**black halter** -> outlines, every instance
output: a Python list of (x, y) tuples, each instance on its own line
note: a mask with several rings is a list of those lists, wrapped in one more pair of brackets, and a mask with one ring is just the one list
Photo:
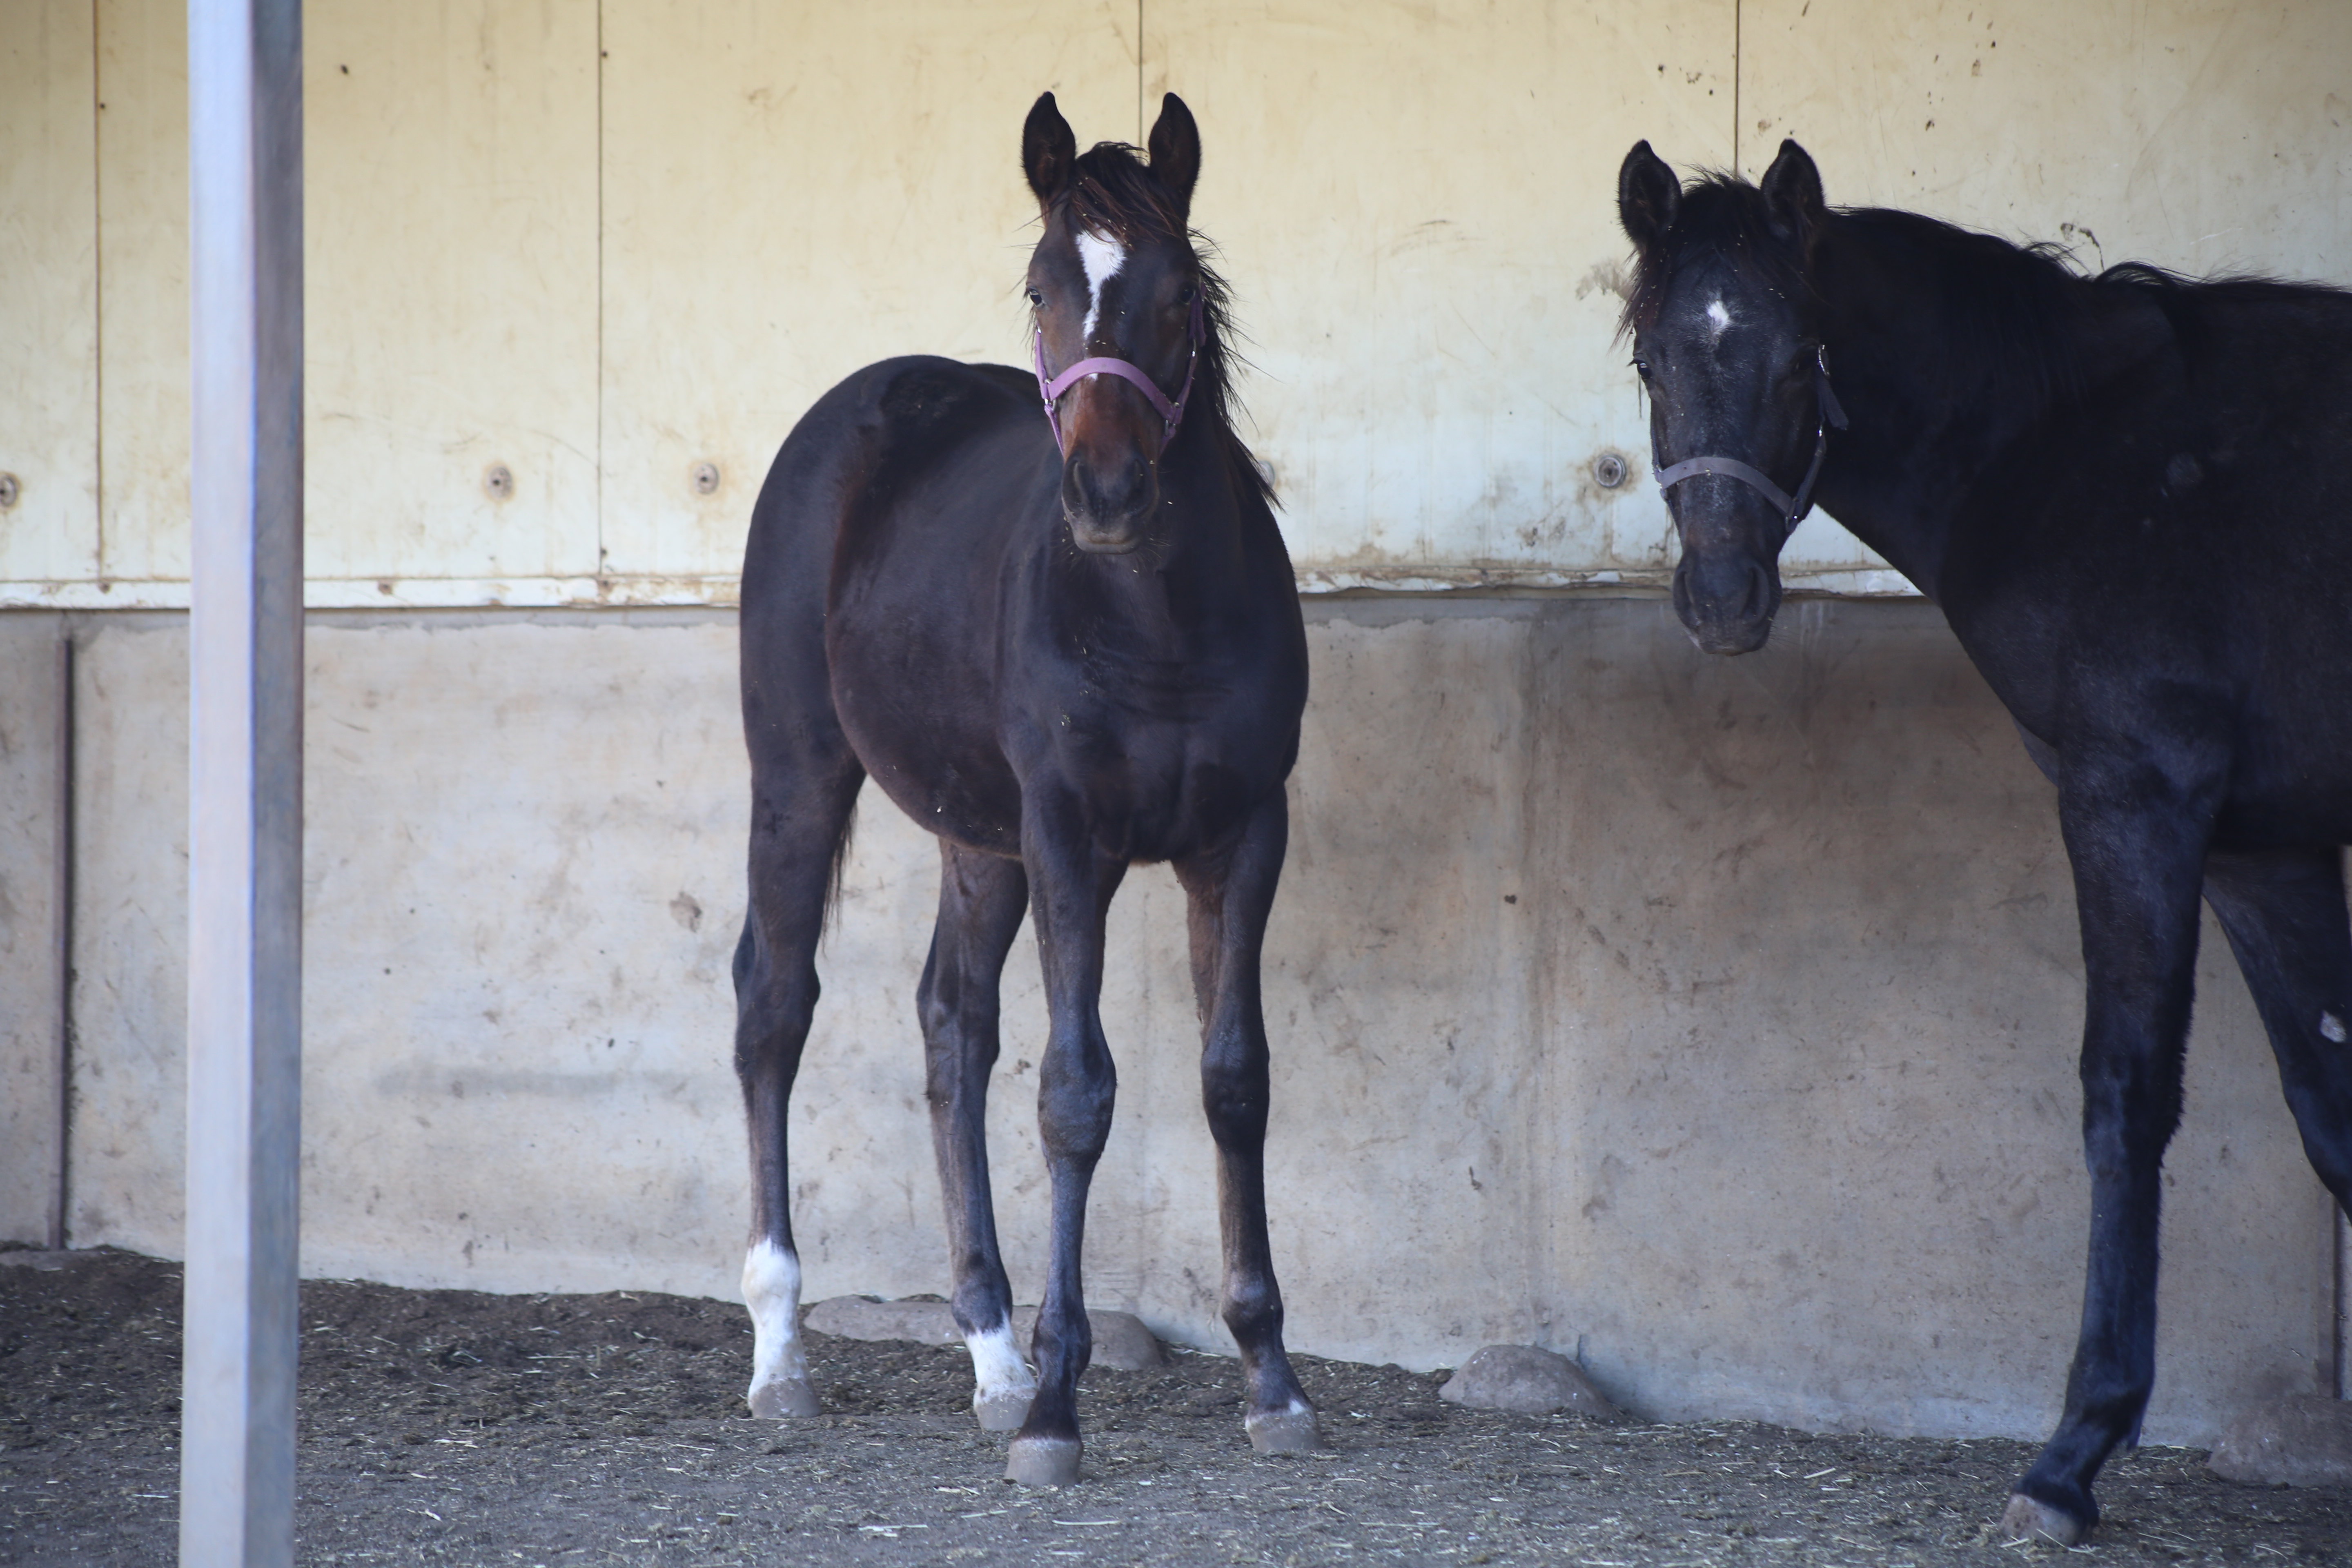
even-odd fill
[(1846, 429), (1849, 423), (1832, 386), (1826, 368), (1825, 347), (1817, 345), (1815, 360), (1817, 406), (1817, 437), (1811, 461), (1793, 498), (1760, 470), (1737, 459), (1719, 456), (1699, 456), (1664, 467), (1654, 432), (1653, 453), (1658, 486), (1662, 494), (1677, 483), (1702, 474), (1715, 474), (1740, 480), (1764, 495), (1785, 516), (1784, 541), (1811, 510), (1812, 492), (1826, 455), (1828, 428)]

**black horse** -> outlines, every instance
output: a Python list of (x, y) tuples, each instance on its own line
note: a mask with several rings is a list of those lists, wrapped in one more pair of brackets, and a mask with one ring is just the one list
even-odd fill
[[(980, 1424), (1012, 1429), (1008, 1479), (1058, 1486), (1079, 1475), (1075, 1385), (1091, 1353), (1079, 1265), (1087, 1188), (1111, 1125), (1116, 1074), (1098, 1016), (1107, 909), (1131, 862), (1169, 860), (1189, 897), (1192, 964), (1203, 1031), (1202, 1092), (1219, 1163), (1224, 1317), (1244, 1358), (1249, 1436), (1262, 1451), (1318, 1447), (1318, 1423), (1286, 1359), (1263, 1200), (1269, 1073), (1258, 978), (1262, 941), (1286, 847), (1286, 795), (1307, 689), (1306, 644), (1292, 571), (1260, 472), (1229, 422), (1225, 291), (1192, 239), (1187, 216), (1201, 156), (1194, 119), (1172, 93), (1150, 137), (1150, 164), (1113, 142), (1081, 154), (1050, 92), (1028, 114), (1022, 159), (1044, 217), (1025, 289), (1036, 323), (1034, 372), (916, 356), (869, 365), (821, 397), (783, 443), (754, 509), (741, 584), (741, 688), (753, 782), (747, 923), (736, 954), (737, 1057), (752, 1150), (754, 1220), (743, 1283), (757, 1334), (749, 1403), (759, 1416), (814, 1413), (797, 1333), (799, 1272), (787, 1211), (786, 1106), (820, 989), (813, 959), (866, 777), (940, 840), (940, 909), (918, 998), (954, 1277), (952, 1311), (974, 1357)], [(992, 1205), (982, 1113), (998, 1042), (999, 976), (1025, 910), (1035, 921), (1052, 1025), (1041, 1064), (1039, 1116), (1053, 1191), (1051, 1268), (1033, 1340), (1034, 1376), (1014, 1343)]]
[(1620, 171), (1620, 217), (1639, 255), (1625, 320), (1652, 402), (1653, 450), (1682, 542), (1673, 603), (1700, 648), (1738, 654), (1763, 644), (1780, 597), (1776, 555), (1811, 497), (1936, 601), (2053, 783), (2077, 891), (2088, 992), (2080, 1074), (2094, 1210), (2080, 1336), (2056, 1432), (2015, 1489), (2003, 1521), (2011, 1536), (2074, 1542), (2096, 1523), (2092, 1480), (2117, 1444), (2135, 1441), (2152, 1384), (2161, 1156), (2179, 1119), (2200, 893), (2221, 922), (2263, 1018), (2308, 1157), (2340, 1205), (2352, 1198), (2352, 951), (2339, 857), (2352, 815), (2352, 294), (2252, 278), (2193, 283), (2142, 265), (2077, 276), (2058, 257), (1893, 209), (1828, 210), (1812, 161), (1788, 141), (1759, 186), (1715, 176), (1686, 189), (1643, 142)]

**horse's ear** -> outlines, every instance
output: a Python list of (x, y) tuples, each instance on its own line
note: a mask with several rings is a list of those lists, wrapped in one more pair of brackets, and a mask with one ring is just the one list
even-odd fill
[(1023, 165), (1029, 184), (1043, 208), (1049, 208), (1068, 186), (1077, 153), (1073, 132), (1058, 110), (1053, 93), (1047, 90), (1037, 99), (1024, 123), (1023, 138)]
[(1180, 213), (1189, 214), (1189, 205), (1200, 168), (1201, 152), (1197, 125), (1188, 107), (1175, 93), (1165, 93), (1161, 111), (1147, 140), (1150, 169), (1175, 202)]
[(1775, 160), (1763, 177), (1759, 186), (1769, 221), (1777, 236), (1801, 245), (1808, 243), (1826, 216), (1826, 205), (1819, 173), (1811, 156), (1792, 139), (1785, 139)]
[(1681, 195), (1680, 181), (1669, 165), (1655, 154), (1645, 139), (1634, 144), (1621, 167), (1619, 184), (1620, 223), (1638, 251), (1647, 254), (1665, 235), (1678, 212)]

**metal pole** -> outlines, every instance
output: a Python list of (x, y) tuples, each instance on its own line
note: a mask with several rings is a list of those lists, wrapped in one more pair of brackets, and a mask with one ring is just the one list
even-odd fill
[(189, 1025), (186, 1268), (180, 1557), (184, 1564), (283, 1568), (291, 1563), (297, 1320), (302, 673), (301, 111), (299, 0), (189, 0), (189, 62), (193, 368)]

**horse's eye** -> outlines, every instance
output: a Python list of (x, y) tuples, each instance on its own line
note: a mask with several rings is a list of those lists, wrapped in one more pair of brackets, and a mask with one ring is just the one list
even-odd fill
[(1183, 305), (1189, 305), (1195, 297), (1196, 289), (1192, 285), (1187, 284), (1181, 289), (1177, 302)]
[(1027, 300), (1033, 308), (1042, 309), (1043, 300), (1041, 291), (1033, 286), (1025, 289)]
[(1637, 356), (1630, 362), (1639, 376), (1646, 382), (1651, 376), (1651, 366), (1646, 359)]

